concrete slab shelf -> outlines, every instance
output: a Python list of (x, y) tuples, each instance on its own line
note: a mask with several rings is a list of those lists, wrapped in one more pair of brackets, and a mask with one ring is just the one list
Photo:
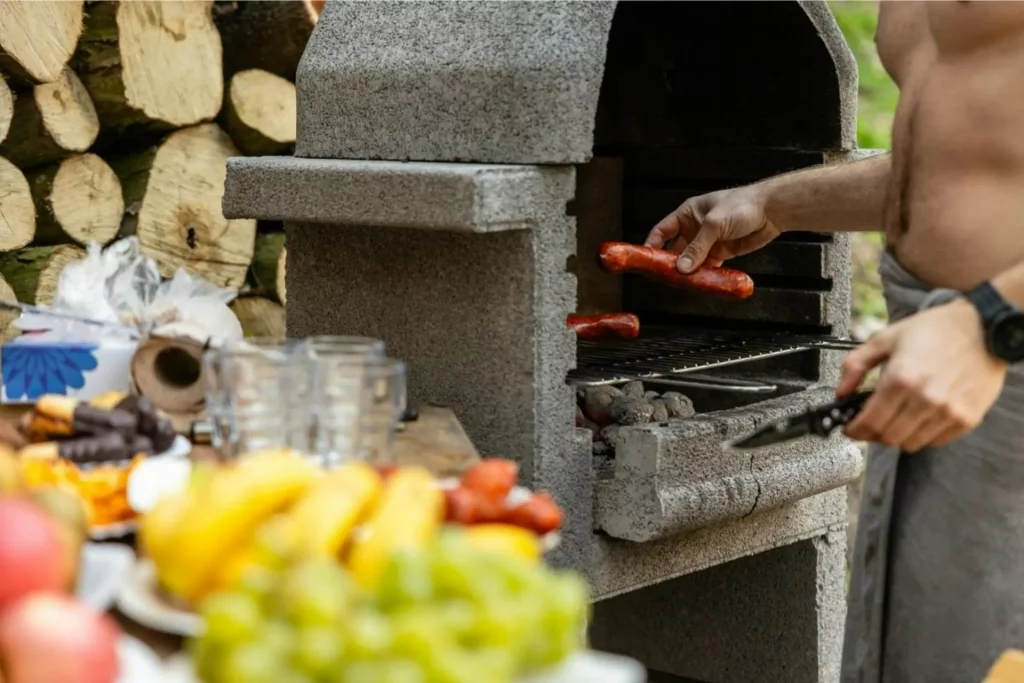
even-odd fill
[(226, 217), (363, 226), (418, 229), (478, 234), (529, 230), (544, 218), (542, 209), (553, 182), (568, 181), (570, 188), (574, 171), (572, 166), (551, 166), (343, 160), (284, 157), (238, 157), (229, 160), (223, 206)]

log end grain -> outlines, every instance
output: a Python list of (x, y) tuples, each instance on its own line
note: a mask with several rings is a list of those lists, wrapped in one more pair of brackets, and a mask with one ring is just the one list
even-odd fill
[[(19, 316), (18, 312), (4, 309), (0, 309), (0, 344), (20, 336), (20, 331), (12, 325)], [(0, 300), (11, 302), (17, 302), (17, 297), (13, 290), (7, 282), (0, 276)]]
[(8, 133), (13, 115), (14, 107), (14, 97), (10, 88), (3, 77), (0, 75), (0, 144), (4, 141)]
[(74, 52), (83, 28), (83, 2), (79, 0), (6, 0), (0, 3), (0, 67), (20, 81), (30, 83), (48, 83), (57, 79)]
[(228, 137), (216, 124), (203, 124), (177, 131), (166, 138), (153, 153), (143, 152), (145, 159), (140, 170), (139, 164), (111, 163), (116, 168), (132, 168), (131, 177), (127, 178), (119, 172), (124, 189), (127, 210), (137, 211), (135, 231), (143, 251), (158, 261), (163, 276), (170, 277), (179, 266), (219, 286), (237, 288), (243, 284), (253, 256), (256, 221), (247, 219), (229, 220), (224, 218), (221, 206), (228, 157), (239, 155)]
[(284, 338), (286, 329), (285, 322), (285, 309), (281, 304), (266, 298), (258, 296), (244, 296), (236, 299), (229, 306), (238, 318), (246, 337), (261, 337)]
[(296, 108), (296, 90), (294, 84), (281, 77), (260, 69), (249, 69), (237, 73), (231, 78), (225, 103), (224, 122), (226, 130), (240, 150), (248, 156), (274, 155), (288, 152), (295, 144), (297, 115)]
[(9, 251), (22, 248), (32, 242), (36, 231), (36, 211), (28, 182), (23, 173), (8, 160), (0, 157), (0, 188), (4, 188), (0, 195), (0, 251)]
[(124, 130), (134, 127), (173, 128), (187, 126), (214, 119), (221, 108), (223, 96), (222, 53), (221, 39), (211, 17), (211, 0), (167, 0), (162, 2), (138, 2), (96, 3), (91, 7), (75, 61), (76, 67), (94, 100), (104, 128)]
[(103, 246), (113, 240), (119, 231), (124, 210), (124, 204), (120, 182), (111, 168), (99, 157), (93, 154), (79, 154), (62, 161), (55, 169), (46, 169), (35, 175), (29, 175), (38, 214), (36, 243), (41, 244), (56, 244), (70, 242), (86, 245), (94, 240)]

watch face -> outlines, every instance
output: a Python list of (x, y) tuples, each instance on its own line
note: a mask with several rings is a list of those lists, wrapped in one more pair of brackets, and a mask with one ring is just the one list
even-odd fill
[(1024, 360), (1024, 313), (1014, 312), (1005, 315), (992, 326), (990, 342), (994, 353), (997, 357), (1012, 363)]

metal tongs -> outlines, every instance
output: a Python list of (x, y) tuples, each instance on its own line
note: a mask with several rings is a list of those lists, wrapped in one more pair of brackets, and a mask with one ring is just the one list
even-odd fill
[(811, 408), (801, 415), (773, 422), (749, 434), (727, 443), (728, 448), (743, 450), (756, 449), (787, 442), (809, 435), (826, 438), (836, 429), (846, 425), (854, 419), (873, 392), (869, 390), (858, 392), (833, 402)]

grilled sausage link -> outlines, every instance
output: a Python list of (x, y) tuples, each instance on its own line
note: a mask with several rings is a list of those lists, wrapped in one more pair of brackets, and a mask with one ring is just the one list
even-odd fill
[(640, 321), (636, 315), (629, 313), (612, 313), (596, 315), (579, 315), (571, 314), (567, 316), (566, 321), (567, 326), (574, 329), (579, 339), (591, 340), (612, 338), (633, 339), (638, 336), (640, 329)]
[(606, 242), (600, 247), (599, 258), (602, 269), (613, 274), (637, 274), (673, 287), (685, 288), (731, 299), (746, 299), (754, 293), (754, 282), (747, 273), (733, 269), (703, 265), (694, 272), (686, 274), (679, 272), (676, 267), (678, 255), (667, 250), (621, 242)]

